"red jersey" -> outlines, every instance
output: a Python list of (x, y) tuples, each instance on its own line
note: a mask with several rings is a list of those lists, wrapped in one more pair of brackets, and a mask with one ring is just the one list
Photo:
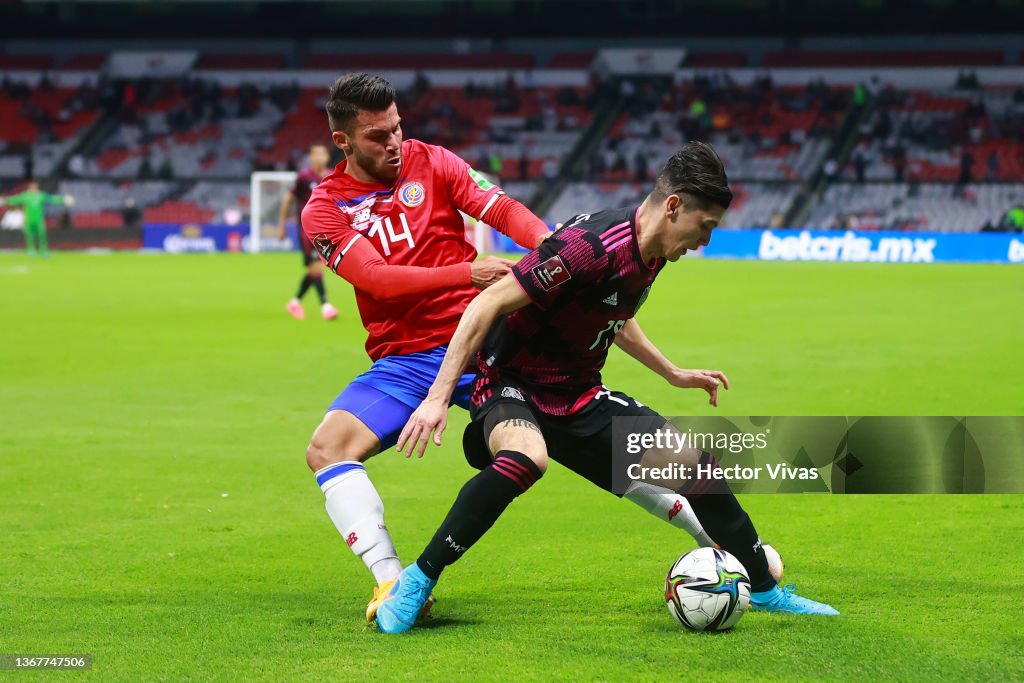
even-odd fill
[[(412, 139), (403, 141), (401, 177), (391, 186), (361, 182), (345, 172), (345, 160), (315, 188), (302, 214), (302, 227), (326, 266), (354, 285), (361, 320), (369, 335), (365, 347), (371, 358), (422, 351), (449, 343), (463, 311), (477, 291), (471, 281), (470, 265), (477, 253), (465, 238), (464, 221), (460, 211), (481, 220), (498, 204), (503, 191), (472, 170), (466, 162), (448, 150)], [(528, 227), (518, 226), (520, 242), (528, 231), (535, 243), (548, 227), (526, 211)], [(508, 226), (490, 223), (509, 235)]]

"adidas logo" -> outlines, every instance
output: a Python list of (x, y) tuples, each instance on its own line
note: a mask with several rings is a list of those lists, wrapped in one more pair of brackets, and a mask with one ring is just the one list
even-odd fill
[(603, 299), (603, 303), (612, 306), (617, 306), (617, 292), (614, 292), (609, 296)]

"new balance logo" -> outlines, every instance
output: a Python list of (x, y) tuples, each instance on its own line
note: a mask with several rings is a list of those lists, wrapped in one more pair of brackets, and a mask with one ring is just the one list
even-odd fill
[(682, 501), (677, 499), (673, 504), (671, 508), (668, 513), (668, 520), (672, 520), (683, 508), (683, 504)]
[(350, 547), (354, 545), (358, 541), (358, 537), (355, 532), (351, 532), (345, 539), (346, 544)]
[(514, 387), (507, 386), (502, 389), (501, 396), (503, 398), (512, 398), (521, 401), (525, 401), (525, 400), (522, 394), (518, 389)]
[(609, 296), (603, 299), (603, 303), (612, 306), (617, 306), (617, 292), (614, 292)]

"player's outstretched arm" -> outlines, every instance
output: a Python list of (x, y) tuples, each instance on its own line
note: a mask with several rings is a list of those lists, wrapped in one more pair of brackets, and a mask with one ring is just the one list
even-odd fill
[(467, 285), (472, 283), (473, 264), (466, 262), (437, 267), (406, 266), (388, 264), (373, 247), (357, 232), (348, 242), (332, 247), (325, 253), (315, 240), (325, 265), (331, 270), (357, 288), (365, 292), (378, 301), (389, 302), (415, 295), (421, 295)]
[(679, 388), (703, 388), (709, 395), (709, 404), (717, 407), (718, 390), (719, 384), (729, 389), (729, 381), (725, 374), (716, 370), (689, 370), (679, 368), (664, 355), (644, 333), (635, 319), (629, 320), (616, 336), (615, 342), (621, 349), (673, 385)]
[(522, 247), (532, 250), (539, 246), (541, 242), (552, 234), (547, 225), (524, 205), (516, 200), (506, 195), (500, 195), (486, 214), (486, 222), (494, 227), (501, 233), (506, 235)]
[(431, 434), (436, 445), (441, 445), (441, 436), (446, 426), (448, 406), (455, 387), (473, 355), (480, 347), (488, 331), (499, 316), (526, 306), (530, 300), (513, 275), (508, 275), (500, 281), (487, 289), (472, 301), (466, 309), (451, 341), (437, 376), (426, 397), (410, 418), (400, 434), (397, 444), (397, 451), (402, 452), (408, 444), (407, 458), (418, 448), (418, 455), (422, 457)]
[(278, 220), (278, 239), (282, 241), (287, 237), (287, 219), (295, 200), (294, 193), (288, 192), (284, 197), (281, 203)]

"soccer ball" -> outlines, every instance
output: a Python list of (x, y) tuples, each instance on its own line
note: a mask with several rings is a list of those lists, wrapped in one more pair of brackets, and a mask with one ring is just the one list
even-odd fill
[(724, 550), (708, 547), (701, 547), (682, 555), (672, 566), (667, 575), (665, 585), (665, 596), (668, 609), (678, 621), (688, 628), (697, 631), (717, 631), (732, 628), (739, 620), (749, 605), (750, 587), (748, 574), (738, 559)]

